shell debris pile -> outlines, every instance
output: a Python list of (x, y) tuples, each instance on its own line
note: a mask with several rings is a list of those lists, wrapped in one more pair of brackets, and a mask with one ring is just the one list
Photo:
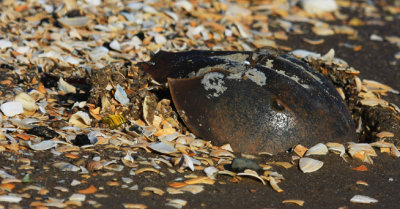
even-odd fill
[[(270, 186), (277, 192), (283, 192), (286, 188), (280, 184), (286, 179), (277, 171), (279, 166), (296, 171), (298, 163), (302, 172), (315, 172), (319, 169), (324, 169), (322, 161), (313, 160), (313, 156), (327, 154), (327, 150), (337, 153), (347, 161), (349, 156), (371, 164), (376, 149), (396, 157), (400, 156), (397, 143), (399, 135), (394, 130), (378, 129), (365, 121), (376, 108), (382, 108), (395, 119), (400, 119), (400, 112), (397, 106), (382, 99), (382, 95), (399, 92), (383, 84), (368, 80), (361, 81), (357, 76), (359, 72), (330, 53), (324, 56), (304, 50), (294, 50), (284, 42), (290, 34), (303, 34), (301, 24), (308, 24), (319, 40), (304, 40), (311, 45), (324, 43), (324, 37), (335, 34), (344, 34), (354, 38), (357, 34), (357, 25), (369, 23), (358, 19), (347, 19), (345, 15), (332, 13), (319, 17), (285, 1), (261, 1), (251, 5), (246, 1), (123, 1), (70, 0), (64, 1), (20, 1), (4, 0), (0, 9), (0, 153), (2, 157), (0, 171), (0, 208), (21, 204), (25, 207), (47, 207), (68, 208), (75, 207), (98, 208), (103, 206), (99, 200), (113, 200), (114, 196), (106, 193), (108, 188), (121, 188), (140, 196), (156, 196), (163, 199), (165, 206), (181, 208), (187, 205), (189, 200), (179, 199), (179, 194), (186, 193), (195, 195), (208, 189), (212, 185), (241, 181), (246, 177)], [(161, 50), (170, 51), (184, 51), (189, 49), (247, 51), (259, 49), (272, 48), (292, 53), (310, 64), (333, 82), (349, 107), (358, 126), (358, 131), (363, 137), (363, 143), (318, 145), (296, 159), (291, 162), (265, 162), (238, 170), (225, 169), (240, 156), (227, 145), (219, 147), (190, 133), (182, 123), (165, 93), (165, 87), (138, 68), (137, 63), (150, 60), (151, 55)], [(114, 203), (123, 208), (148, 208), (145, 204), (135, 201)], [(152, 178), (165, 178), (166, 184), (142, 186), (142, 182)], [(57, 179), (49, 174), (57, 171), (71, 173), (71, 180)], [(380, 37), (395, 45), (400, 45), (399, 36)], [(348, 21), (348, 26), (326, 24), (333, 19)], [(387, 14), (396, 14), (400, 9), (395, 6), (387, 6)], [(351, 7), (351, 1), (340, 1), (339, 7)], [(46, 181), (55, 181), (59, 186), (52, 188), (47, 187)], [(93, 186), (89, 182), (105, 180), (103, 186)], [(362, 50), (361, 46), (345, 45), (356, 51)], [(379, 139), (372, 147), (367, 139)], [(296, 204), (303, 204), (303, 200), (295, 200)], [(360, 202), (359, 196), (351, 201)], [(260, 153), (259, 159), (267, 153)]]

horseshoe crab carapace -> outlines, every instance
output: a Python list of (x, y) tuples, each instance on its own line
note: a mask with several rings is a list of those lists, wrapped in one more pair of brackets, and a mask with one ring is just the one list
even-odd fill
[(280, 56), (268, 52), (232, 51), (191, 51), (174, 53), (170, 52), (160, 51), (148, 62), (143, 62), (139, 64), (142, 70), (151, 74), (155, 80), (162, 83), (168, 82), (173, 102), (179, 114), (187, 126), (194, 134), (207, 140), (213, 141), (217, 145), (230, 144), (235, 151), (254, 153), (265, 151), (275, 153), (286, 150), (299, 143), (306, 146), (310, 146), (320, 142), (334, 141), (338, 142), (353, 141), (356, 137), (355, 128), (350, 114), (344, 102), (330, 81), (305, 63), (289, 55)]

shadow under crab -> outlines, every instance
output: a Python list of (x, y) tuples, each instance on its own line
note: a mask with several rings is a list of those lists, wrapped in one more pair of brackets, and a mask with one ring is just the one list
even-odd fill
[(300, 143), (307, 146), (322, 142), (332, 141), (341, 142), (351, 141), (356, 139), (354, 124), (348, 109), (333, 85), (328, 79), (303, 62), (289, 55), (279, 56), (268, 52), (230, 51), (192, 51), (175, 53), (160, 51), (148, 62), (140, 63), (141, 70), (151, 74), (155, 80), (161, 83), (168, 82), (173, 102), (179, 114), (187, 126), (194, 134), (207, 140), (213, 141), (217, 145), (230, 144), (235, 151), (252, 153), (263, 152), (277, 153)]

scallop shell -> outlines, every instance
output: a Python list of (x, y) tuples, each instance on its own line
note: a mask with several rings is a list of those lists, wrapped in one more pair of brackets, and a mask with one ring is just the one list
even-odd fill
[(326, 155), (328, 153), (328, 149), (326, 145), (322, 143), (318, 143), (318, 144), (312, 147), (306, 152), (305, 156), (316, 155)]
[(324, 163), (321, 161), (310, 158), (304, 157), (299, 160), (299, 166), (302, 172), (305, 173), (309, 173), (314, 172), (318, 170), (322, 167)]

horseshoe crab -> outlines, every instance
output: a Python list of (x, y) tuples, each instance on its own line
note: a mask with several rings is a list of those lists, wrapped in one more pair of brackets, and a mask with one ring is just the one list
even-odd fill
[(310, 146), (322, 142), (333, 141), (340, 142), (351, 141), (356, 138), (355, 128), (350, 114), (344, 102), (330, 81), (305, 63), (289, 55), (279, 56), (270, 52), (230, 51), (191, 51), (174, 53), (170, 52), (160, 51), (152, 57), (150, 61), (139, 63), (140, 68), (144, 71), (150, 73), (155, 80), (161, 83), (168, 83), (173, 102), (179, 114), (187, 126), (195, 135), (214, 142), (218, 145), (229, 143), (235, 151), (255, 153), (264, 151), (274, 153), (285, 150), (299, 143), (306, 146)]

